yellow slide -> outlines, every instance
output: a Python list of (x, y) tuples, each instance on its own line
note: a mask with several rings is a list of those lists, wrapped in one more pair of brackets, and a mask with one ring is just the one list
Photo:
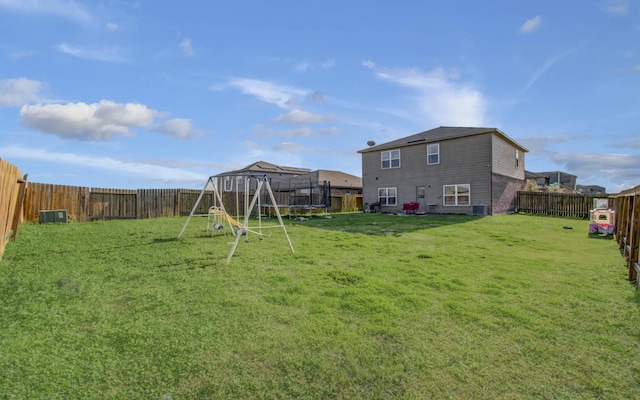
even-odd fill
[(239, 222), (234, 219), (224, 211), (223, 210), (219, 208), (214, 206), (209, 209), (209, 216), (218, 216), (220, 217), (231, 224), (237, 227), (242, 227), (242, 223)]

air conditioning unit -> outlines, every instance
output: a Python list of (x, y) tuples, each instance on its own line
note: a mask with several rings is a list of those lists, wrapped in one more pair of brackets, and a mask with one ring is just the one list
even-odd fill
[(68, 221), (67, 210), (43, 210), (39, 212), (39, 223), (67, 223)]
[(479, 204), (481, 205), (472, 205), (472, 214), (475, 215), (486, 216), (487, 214), (487, 205)]

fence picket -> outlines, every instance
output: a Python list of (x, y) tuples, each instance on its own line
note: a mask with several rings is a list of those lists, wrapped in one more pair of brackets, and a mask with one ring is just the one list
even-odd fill
[(592, 207), (593, 199), (603, 197), (600, 195), (588, 195), (569, 193), (557, 193), (533, 192), (519, 191), (517, 197), (517, 211), (530, 214), (547, 215), (578, 218), (584, 219), (589, 218), (589, 213)]
[(627, 279), (638, 285), (639, 277), (635, 265), (639, 263), (640, 255), (640, 185), (634, 188), (620, 193), (613, 197), (613, 207), (616, 212), (616, 229), (615, 236), (628, 270), (628, 274)]
[(24, 189), (24, 185), (21, 172), (16, 166), (0, 158), (0, 260), (7, 242), (11, 238), (15, 238), (20, 220), (22, 205), (20, 202)]
[[(201, 191), (190, 189), (142, 189), (134, 190), (124, 189), (80, 187), (38, 183), (28, 183), (24, 207), (24, 219), (28, 221), (38, 221), (40, 210), (66, 209), (71, 220), (82, 222), (100, 219), (141, 219), (189, 215)], [(333, 212), (346, 212), (357, 211), (362, 208), (362, 195), (345, 195), (331, 195), (331, 207), (326, 208)], [(246, 201), (244, 193), (222, 192), (221, 197), (227, 211), (230, 215), (242, 215)], [(206, 214), (209, 208), (218, 204), (213, 191), (204, 193), (196, 211), (197, 214)], [(276, 194), (281, 209), (286, 209), (292, 196), (287, 192)], [(266, 197), (261, 200), (261, 204), (271, 204)], [(245, 195), (251, 200), (253, 193)], [(312, 199), (320, 202), (320, 197)], [(310, 196), (304, 195), (307, 202)]]

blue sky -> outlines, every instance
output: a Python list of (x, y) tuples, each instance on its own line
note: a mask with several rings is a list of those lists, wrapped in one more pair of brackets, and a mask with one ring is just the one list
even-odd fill
[(285, 166), (337, 170), (361, 176), (361, 158), (357, 152), (370, 140), (381, 143), (441, 126), (471, 126), (496, 127), (529, 149), (525, 166), (528, 171), (564, 171), (577, 175), (579, 184), (599, 184), (612, 192), (640, 185), (640, 2), (635, 0), (491, 1), (303, 1), (35, 0), (0, 0), (0, 156), (30, 175), (28, 181), (97, 187), (130, 188), (201, 188), (209, 176), (261, 160)]

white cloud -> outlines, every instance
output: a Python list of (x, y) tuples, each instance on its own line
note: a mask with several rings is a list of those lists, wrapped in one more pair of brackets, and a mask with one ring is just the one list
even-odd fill
[(324, 69), (333, 68), (336, 64), (334, 59), (328, 59), (323, 61), (317, 62), (311, 62), (305, 61), (301, 62), (296, 65), (295, 70), (299, 72), (304, 72), (308, 70), (313, 69), (317, 67)]
[(617, 74), (630, 74), (639, 73), (640, 71), (640, 64), (637, 65), (629, 67), (618, 67), (613, 69), (612, 71)]
[(455, 81), (460, 77), (455, 69), (436, 68), (428, 72), (424, 72), (414, 68), (404, 69), (379, 68), (373, 62), (365, 61), (362, 65), (373, 70), (378, 78), (409, 88), (415, 92), (415, 101), (419, 108), (419, 112), (427, 116), (432, 122), (442, 125), (482, 126), (486, 109), (486, 102), (482, 93), (469, 84), (460, 84)]
[(620, 148), (639, 148), (640, 150), (640, 140), (631, 140), (633, 141), (629, 141), (617, 144), (614, 144), (613, 147)]
[(306, 71), (311, 68), (311, 63), (307, 62), (301, 62), (296, 65), (295, 70), (299, 72), (303, 72)]
[(621, 15), (625, 15), (629, 13), (629, 4), (628, 0), (610, 0), (608, 4), (606, 9), (608, 13), (613, 14)]
[(190, 140), (200, 136), (204, 133), (202, 131), (194, 129), (191, 120), (187, 119), (181, 119), (177, 118), (169, 120), (163, 122), (152, 129), (154, 131), (166, 134), (180, 140)]
[(582, 44), (577, 46), (562, 53), (554, 56), (547, 60), (534, 74), (527, 83), (523, 89), (523, 91), (527, 91), (539, 78), (557, 62), (563, 58), (580, 49), (587, 44)]
[(180, 47), (183, 54), (190, 57), (194, 55), (194, 51), (192, 47), (192, 44), (190, 39), (185, 39), (180, 43)]
[(566, 166), (567, 171), (579, 177), (580, 182), (588, 183), (589, 181), (600, 180), (604, 178), (612, 182), (616, 182), (620, 186), (629, 188), (637, 185), (638, 177), (640, 174), (640, 163), (638, 163), (638, 155), (622, 154), (571, 153), (569, 152), (559, 152), (554, 154), (553, 160)]
[(542, 135), (533, 137), (519, 139), (518, 141), (529, 150), (531, 154), (537, 154), (548, 153), (551, 151), (546, 147), (550, 144), (564, 143), (576, 141), (584, 141), (590, 138), (586, 135)]
[(274, 104), (283, 109), (289, 109), (296, 105), (304, 96), (308, 94), (308, 91), (296, 88), (273, 84), (274, 83), (254, 79), (238, 78), (230, 80), (229, 84), (246, 94), (254, 96), (260, 100), (270, 104)]
[(532, 33), (540, 27), (542, 20), (540, 16), (536, 16), (536, 17), (530, 19), (524, 22), (522, 26), (520, 27), (519, 32), (524, 34), (528, 34)]
[(22, 77), (23, 78), (0, 80), (0, 107), (7, 106), (5, 107), (21, 106), (27, 103), (33, 103), (41, 101), (43, 100), (39, 94), (43, 86), (41, 82), (34, 80), (30, 80), (26, 78)]
[(254, 127), (254, 132), (256, 136), (264, 138), (269, 137), (295, 137), (299, 138), (320, 137), (340, 134), (343, 131), (335, 127), (315, 130), (307, 127), (302, 127), (281, 131), (265, 128), (261, 126)]
[(106, 24), (105, 28), (109, 31), (115, 31), (119, 29), (119, 27), (116, 23), (112, 23), (110, 22)]
[(274, 150), (287, 151), (299, 153), (301, 152), (305, 152), (305, 148), (302, 146), (296, 143), (288, 142), (281, 142), (283, 143), (276, 144), (273, 148)]
[(322, 102), (326, 99), (323, 93), (319, 91), (313, 91), (315, 92), (310, 92), (306, 94), (305, 98), (313, 102)]
[(325, 116), (317, 114), (310, 113), (299, 109), (293, 109), (289, 113), (280, 115), (275, 120), (279, 122), (294, 123), (306, 123), (310, 124), (317, 123), (323, 123), (329, 121), (335, 120), (337, 118), (332, 115)]
[(272, 150), (278, 151), (282, 151), (294, 154), (299, 154), (303, 153), (308, 154), (320, 154), (337, 155), (341, 157), (360, 157), (357, 153), (353, 151), (348, 151), (348, 152), (339, 150), (316, 147), (303, 146), (297, 143), (289, 142), (282, 142), (277, 144), (272, 147)]
[(166, 183), (200, 183), (206, 180), (207, 176), (182, 169), (146, 163), (127, 161), (109, 157), (101, 157), (93, 155), (85, 155), (69, 153), (51, 152), (46, 150), (27, 148), (16, 146), (9, 146), (7, 147), (0, 147), (0, 152), (3, 156), (17, 159), (38, 160), (56, 164), (68, 164), (77, 166), (83, 168), (93, 168), (119, 172), (127, 176), (138, 176), (152, 181)]
[(23, 106), (21, 110), (22, 122), (25, 126), (47, 133), (54, 134), (62, 138), (92, 141), (104, 141), (109, 140), (117, 134), (131, 136), (130, 128), (134, 126), (148, 126), (152, 124), (154, 119), (159, 113), (141, 104), (133, 103), (115, 103), (111, 101), (103, 100), (98, 103), (88, 104), (82, 102), (63, 104), (31, 105)]
[(334, 59), (328, 59), (326, 60), (319, 65), (323, 68), (331, 68), (335, 66), (336, 64)]
[(373, 62), (369, 60), (364, 60), (363, 62), (362, 60), (362, 65), (366, 67), (367, 68), (372, 69), (372, 70), (376, 68), (376, 64)]
[(88, 49), (71, 46), (63, 43), (56, 46), (57, 50), (63, 53), (74, 56), (79, 58), (110, 62), (123, 63), (128, 61), (127, 58), (122, 55), (119, 48), (115, 47), (100, 49)]
[(17, 51), (19, 52), (15, 52), (8, 55), (8, 58), (12, 60), (17, 60), (29, 57), (35, 54), (33, 51)]
[(85, 7), (73, 0), (0, 0), (0, 8), (4, 8), (10, 11), (31, 15), (38, 14), (50, 15), (84, 23), (91, 21), (92, 17)]
[(282, 142), (273, 146), (273, 150), (290, 152), (291, 153), (304, 153), (325, 154), (329, 154), (336, 153), (335, 151), (327, 149), (313, 147), (303, 146), (299, 144), (291, 142)]

